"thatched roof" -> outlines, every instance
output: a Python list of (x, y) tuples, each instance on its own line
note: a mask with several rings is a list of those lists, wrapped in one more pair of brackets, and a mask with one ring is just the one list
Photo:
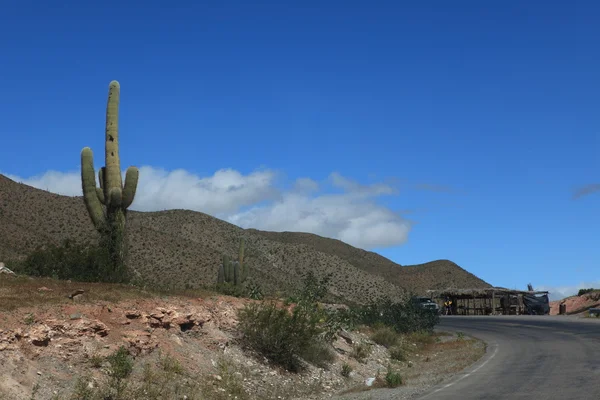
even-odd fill
[(489, 288), (477, 288), (463, 289), (449, 288), (441, 290), (428, 290), (427, 294), (433, 297), (443, 297), (447, 296), (458, 297), (462, 296), (475, 297), (487, 297), (492, 295), (493, 292), (496, 295), (504, 295), (509, 294), (513, 295), (524, 294), (532, 295), (539, 294), (548, 294), (548, 291), (529, 291), (515, 290), (499, 287), (493, 287)]

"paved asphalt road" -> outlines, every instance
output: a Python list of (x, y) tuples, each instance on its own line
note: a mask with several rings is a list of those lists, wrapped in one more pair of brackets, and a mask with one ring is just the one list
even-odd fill
[(443, 316), (436, 330), (447, 331), (460, 331), (488, 342), (487, 354), (476, 364), (446, 383), (436, 387), (418, 398), (424, 400), (497, 400), (525, 399), (530, 400), (600, 400), (600, 319), (584, 319), (567, 316)]

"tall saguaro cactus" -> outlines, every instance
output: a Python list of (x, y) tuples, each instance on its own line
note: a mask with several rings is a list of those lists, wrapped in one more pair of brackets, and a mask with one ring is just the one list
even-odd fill
[(96, 187), (95, 174), (92, 149), (85, 147), (81, 153), (81, 172), (82, 186), (85, 204), (92, 221), (96, 228), (107, 240), (112, 263), (114, 268), (123, 268), (125, 247), (124, 234), (127, 208), (132, 204), (136, 192), (139, 175), (139, 170), (135, 167), (129, 167), (126, 172), (125, 184), (123, 185), (120, 166), (118, 125), (120, 93), (120, 84), (116, 81), (112, 81), (109, 86), (108, 99), (106, 113), (105, 142), (105, 166), (99, 170), (98, 175), (100, 187)]

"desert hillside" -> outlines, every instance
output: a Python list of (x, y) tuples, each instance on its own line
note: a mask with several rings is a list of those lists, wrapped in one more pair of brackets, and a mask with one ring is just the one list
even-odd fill
[[(481, 287), (490, 285), (449, 261), (441, 260), (415, 266), (401, 266), (377, 254), (358, 249), (339, 241), (310, 234), (265, 232), (251, 229), (246, 230), (203, 213), (183, 210), (171, 210), (158, 212), (129, 212), (129, 223), (130, 265), (148, 281), (172, 288), (196, 287), (215, 282), (222, 254), (236, 255), (240, 238), (245, 238), (247, 245), (246, 257), (251, 270), (251, 279), (259, 283), (266, 290), (286, 290), (296, 286), (303, 272), (313, 269), (318, 275), (333, 273), (334, 277), (330, 291), (333, 296), (362, 303), (380, 295), (398, 296), (406, 291), (419, 292), (429, 289), (452, 287)], [(67, 238), (83, 240), (97, 238), (88, 216), (82, 198), (61, 196), (18, 183), (0, 175), (0, 259), (6, 262), (23, 256), (43, 244), (58, 243)]]
[(450, 287), (461, 287), (465, 288), (482, 287), (491, 287), (491, 285), (483, 281), (451, 261), (447, 260), (437, 260), (422, 264), (402, 266), (376, 253), (356, 248), (336, 239), (326, 238), (311, 233), (291, 232), (272, 232), (249, 229), (247, 231), (259, 234), (273, 241), (291, 244), (304, 244), (323, 253), (333, 255), (342, 259), (362, 270), (382, 277), (396, 285), (413, 291), (420, 292), (430, 289), (444, 289)]

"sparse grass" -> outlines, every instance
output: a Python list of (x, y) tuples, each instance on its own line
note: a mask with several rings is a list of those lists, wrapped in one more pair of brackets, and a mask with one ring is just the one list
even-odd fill
[(33, 313), (29, 313), (25, 316), (24, 321), (24, 323), (28, 325), (30, 325), (34, 323), (35, 321), (35, 317)]
[(372, 350), (370, 346), (368, 344), (364, 343), (354, 343), (352, 351), (350, 356), (354, 358), (358, 361), (362, 363), (366, 361), (364, 360), (370, 355)]
[(240, 400), (248, 399), (249, 397), (243, 386), (242, 374), (238, 371), (236, 367), (232, 362), (223, 359), (218, 362), (219, 375), (221, 379), (218, 383), (217, 388), (213, 384), (212, 391), (209, 389), (205, 391), (211, 393), (209, 398), (216, 400), (227, 400), (232, 398)]
[(103, 362), (104, 362), (104, 358), (101, 356), (97, 354), (94, 354), (89, 357), (90, 363), (93, 368), (99, 368), (101, 367)]
[(216, 293), (203, 289), (189, 290), (175, 290), (168, 292), (151, 289), (147, 290), (131, 285), (103, 283), (75, 282), (44, 277), (32, 277), (19, 275), (15, 276), (3, 276), (0, 280), (0, 311), (10, 311), (20, 308), (26, 308), (42, 305), (72, 303), (68, 296), (78, 289), (84, 290), (82, 303), (102, 301), (113, 303), (132, 299), (145, 298), (155, 298), (167, 296), (172, 297), (208, 297)]
[(344, 363), (342, 366), (341, 371), (341, 375), (344, 377), (348, 378), (353, 370), (351, 366), (347, 363)]
[(90, 375), (84, 374), (78, 378), (70, 396), (66, 397), (57, 396), (58, 400), (146, 400), (181, 399), (196, 400), (228, 400), (232, 399), (246, 400), (250, 398), (243, 386), (242, 376), (230, 361), (218, 360), (218, 375), (221, 379), (217, 381), (210, 377), (193, 375), (187, 372), (175, 358), (167, 354), (159, 354), (156, 363), (146, 362), (135, 373), (135, 368), (129, 369), (127, 360), (128, 356), (120, 350), (109, 357), (115, 364), (121, 366), (117, 373), (122, 379), (115, 379), (116, 375), (110, 373), (94, 385), (94, 381)]
[(394, 348), (390, 348), (390, 356), (392, 360), (399, 361), (406, 361), (406, 352), (400, 347), (392, 347)]
[(172, 357), (168, 355), (163, 356), (159, 356), (159, 360), (158, 364), (162, 370), (168, 373), (177, 374), (181, 374), (185, 371), (182, 366), (177, 359)]
[(323, 340), (317, 339), (312, 343), (302, 352), (301, 357), (306, 361), (320, 368), (327, 369), (330, 364), (334, 362), (336, 358), (336, 354), (329, 343), (324, 342)]
[[(408, 361), (408, 357), (412, 358), (413, 353), (418, 352), (420, 356), (415, 358), (407, 363), (394, 363), (388, 366), (387, 372), (382, 373), (377, 372), (373, 385), (369, 387), (362, 383), (343, 391), (342, 394), (366, 392), (375, 389), (391, 388), (403, 385), (410, 385), (414, 382), (422, 382), (422, 378), (435, 380), (430, 384), (436, 384), (440, 375), (456, 373), (480, 359), (485, 353), (485, 344), (478, 340), (466, 340), (460, 341), (455, 338), (442, 342), (423, 340), (417, 343), (410, 340), (410, 335), (403, 335), (402, 341), (408, 344), (406, 352), (398, 353), (407, 356), (403, 361)], [(399, 345), (390, 349), (390, 353), (402, 350)], [(412, 342), (418, 345), (412, 347)], [(433, 337), (440, 335), (436, 333)]]
[(423, 331), (418, 331), (412, 333), (408, 335), (408, 340), (412, 341), (418, 344), (419, 345), (427, 345), (431, 344), (435, 342), (435, 337), (431, 332)]
[(371, 338), (374, 342), (387, 348), (390, 348), (397, 344), (399, 337), (398, 333), (390, 327), (382, 326), (384, 327), (377, 328), (371, 336)]

